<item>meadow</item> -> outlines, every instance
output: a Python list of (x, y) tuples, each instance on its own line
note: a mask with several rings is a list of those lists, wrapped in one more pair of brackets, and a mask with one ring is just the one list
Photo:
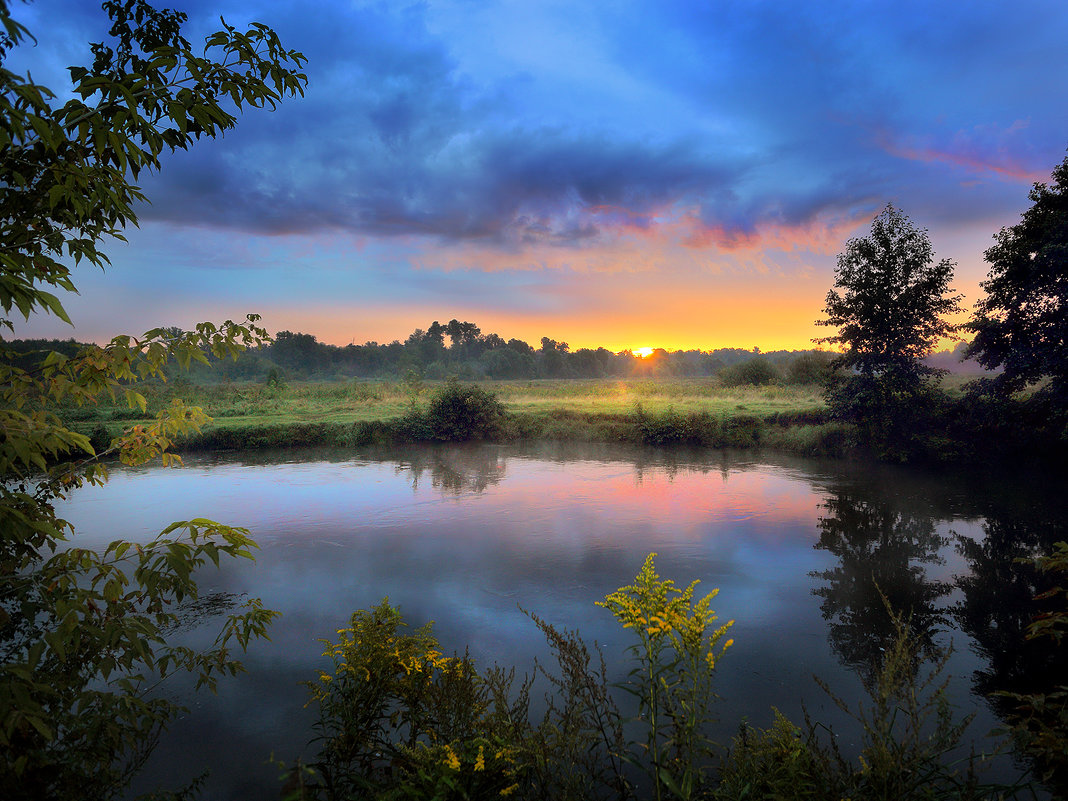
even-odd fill
[[(206, 430), (257, 427), (285, 427), (304, 424), (348, 424), (381, 422), (403, 417), (412, 410), (422, 408), (444, 382), (364, 381), (295, 382), (279, 386), (253, 382), (197, 385), (180, 380), (169, 384), (147, 384), (136, 387), (148, 401), (146, 413), (130, 407), (120, 398), (97, 406), (66, 409), (63, 417), (85, 433), (101, 426), (112, 436), (131, 425), (150, 421), (174, 399), (202, 408), (213, 420)], [(528, 423), (542, 419), (620, 420), (639, 412), (649, 415), (707, 415), (721, 420), (738, 417), (768, 420), (785, 418), (819, 419), (826, 408), (815, 385), (789, 386), (774, 385), (725, 387), (714, 379), (548, 380), (482, 381), (476, 385), (498, 397), (509, 415)]]
[[(175, 399), (202, 409), (212, 420), (198, 433), (179, 437), (175, 444), (178, 450), (227, 450), (287, 447), (385, 445), (421, 441), (491, 440), (498, 441), (541, 440), (632, 443), (659, 446), (762, 448), (805, 455), (838, 457), (868, 452), (855, 426), (832, 419), (819, 384), (729, 384), (719, 378), (675, 378), (492, 380), (458, 383), (445, 381), (352, 379), (327, 381), (194, 383), (181, 377), (169, 383), (145, 383), (134, 387), (147, 399), (146, 411), (128, 405), (121, 397), (92, 406), (66, 407), (61, 413), (66, 424), (90, 436), (98, 453), (128, 427), (148, 423)], [(974, 377), (950, 374), (942, 380), (943, 397), (950, 403), (963, 398), (963, 386)], [(450, 385), (474, 394), (450, 409), (434, 408)], [(938, 442), (928, 452), (938, 458), (959, 458), (957, 451)]]

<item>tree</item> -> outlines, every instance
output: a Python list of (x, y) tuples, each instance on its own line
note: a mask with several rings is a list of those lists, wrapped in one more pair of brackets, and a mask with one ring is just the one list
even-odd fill
[(960, 311), (960, 295), (949, 294), (954, 263), (946, 258), (936, 263), (927, 230), (918, 228), (900, 211), (888, 204), (872, 223), (870, 236), (848, 240), (845, 251), (838, 255), (835, 286), (826, 296), (825, 319), (815, 321), (819, 325), (839, 327), (839, 334), (814, 341), (844, 346), (844, 351), (832, 361), (825, 394), (833, 416), (859, 425), (864, 438), (884, 456), (905, 460), (909, 457), (922, 437), (932, 406), (937, 405), (930, 379), (946, 372), (926, 365), (921, 361), (941, 339), (953, 335), (957, 328), (943, 317)]
[(974, 318), (966, 326), (976, 334), (967, 352), (988, 369), (1004, 368), (994, 383), (1004, 392), (1013, 392), (1048, 377), (1048, 383), (1038, 391), (1038, 395), (1053, 401), (1060, 410), (1068, 412), (1068, 161), (1067, 157), (1053, 172), (1053, 184), (1036, 183), (1029, 194), (1032, 205), (1015, 226), (1004, 228), (995, 236), (996, 244), (984, 253), (991, 266), (987, 280), (981, 284), (987, 295), (977, 303)]
[[(200, 324), (187, 333), (155, 328), (140, 337), (117, 336), (106, 347), (92, 346), (72, 356), (45, 350), (31, 366), (15, 362), (10, 346), (0, 337), (0, 771), (4, 798), (109, 797), (117, 794), (149, 752), (155, 734), (179, 710), (173, 703), (148, 695), (154, 684), (176, 670), (191, 671), (200, 685), (213, 686), (218, 674), (241, 670), (230, 649), (264, 633), (273, 614), (254, 600), (228, 620), (213, 647), (201, 653), (167, 644), (163, 632), (179, 618), (176, 605), (198, 593), (193, 570), (222, 556), (249, 557), (254, 546), (246, 530), (199, 519), (174, 523), (146, 546), (116, 540), (100, 553), (73, 546), (71, 525), (57, 516), (54, 502), (81, 486), (106, 481), (106, 468), (85, 435), (64, 425), (60, 405), (92, 404), (101, 394), (123, 395), (132, 408), (147, 405), (133, 384), (140, 378), (164, 377), (166, 365), (233, 355), (269, 339), (252, 314), (243, 323)], [(269, 105), (303, 90), (302, 54), (284, 49), (272, 29), (257, 23), (244, 33), (228, 25), (208, 38), (202, 56), (179, 34), (186, 15), (154, 9), (142, 0), (107, 0), (102, 5), (112, 24), (108, 41), (92, 45), (93, 65), (70, 68), (74, 98), (59, 106), (52, 91), (4, 68), (6, 54), (32, 36), (0, 1), (0, 329), (13, 330), (12, 316), (49, 312), (70, 323), (60, 298), (49, 290), (75, 291), (71, 263), (108, 264), (100, 245), (137, 222), (135, 204), (145, 199), (133, 181), (143, 169), (159, 169), (162, 151), (188, 148), (202, 136), (213, 137), (237, 123), (231, 110)], [(113, 440), (107, 451), (135, 464), (162, 454), (165, 463), (177, 459), (166, 452), (174, 437), (207, 421), (201, 410), (176, 403), (149, 426), (135, 426)]]
[(817, 325), (840, 327), (837, 335), (821, 338), (815, 342), (845, 346), (845, 351), (835, 361), (835, 368), (848, 368), (865, 375), (894, 375), (916, 378), (938, 372), (920, 362), (941, 339), (952, 335), (958, 328), (944, 320), (944, 315), (960, 312), (961, 295), (950, 295), (949, 285), (955, 264), (946, 258), (934, 264), (932, 247), (926, 229), (919, 229), (900, 211), (888, 204), (874, 220), (868, 237), (848, 240), (845, 252), (838, 255), (835, 286), (826, 296), (825, 319), (816, 321)]

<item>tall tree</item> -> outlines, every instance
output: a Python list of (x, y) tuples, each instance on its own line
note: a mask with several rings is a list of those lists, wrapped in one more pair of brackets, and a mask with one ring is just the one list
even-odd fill
[(845, 346), (845, 351), (834, 361), (837, 368), (850, 368), (864, 375), (894, 375), (915, 378), (934, 372), (919, 360), (930, 353), (939, 340), (954, 333), (957, 327), (945, 320), (946, 315), (960, 312), (961, 295), (952, 295), (949, 285), (955, 264), (947, 258), (935, 263), (927, 230), (918, 228), (899, 210), (888, 204), (873, 221), (869, 236), (848, 240), (845, 251), (837, 257), (835, 287), (826, 296), (825, 319), (817, 320), (816, 325), (839, 327), (838, 334), (814, 340), (819, 343)]
[(848, 240), (845, 251), (838, 256), (835, 285), (826, 296), (825, 318), (815, 322), (819, 325), (839, 327), (838, 333), (815, 341), (845, 347), (832, 362), (825, 395), (833, 415), (858, 425), (865, 439), (885, 457), (906, 460), (920, 444), (933, 398), (931, 378), (945, 372), (925, 365), (920, 359), (930, 353), (941, 338), (953, 335), (957, 328), (944, 317), (960, 311), (960, 295), (951, 294), (950, 284), (955, 263), (947, 259), (935, 262), (928, 231), (917, 227), (900, 211), (888, 204), (872, 223), (870, 236)]
[(1029, 194), (1032, 204), (1018, 224), (1001, 230), (995, 237), (997, 243), (984, 253), (991, 266), (987, 280), (981, 284), (987, 295), (977, 303), (973, 320), (966, 326), (976, 334), (967, 352), (987, 368), (1004, 368), (994, 384), (1011, 393), (1048, 377), (1048, 381), (1039, 394), (1054, 401), (1062, 411), (1068, 410), (1068, 161), (1068, 157), (1052, 171), (1053, 184), (1036, 183)]
[[(58, 414), (61, 405), (93, 403), (100, 394), (123, 395), (131, 406), (147, 405), (132, 384), (138, 378), (163, 375), (167, 362), (233, 355), (268, 338), (253, 314), (244, 323), (200, 324), (190, 332), (156, 329), (140, 337), (121, 336), (72, 356), (46, 351), (31, 368), (13, 362), (11, 349), (0, 336), (0, 686), (0, 772), (5, 799), (116, 796), (147, 753), (157, 732), (178, 710), (174, 703), (147, 694), (154, 681), (183, 668), (211, 687), (219, 674), (241, 669), (229, 651), (263, 633), (273, 614), (253, 601), (229, 619), (214, 646), (201, 653), (169, 644), (163, 634), (177, 619), (175, 604), (197, 594), (194, 568), (224, 556), (250, 556), (254, 544), (245, 530), (198, 519), (175, 523), (146, 545), (117, 541), (98, 553), (68, 542), (73, 527), (57, 515), (55, 502), (85, 483), (101, 484), (107, 473), (86, 436), (67, 427)], [(93, 64), (70, 69), (74, 97), (60, 106), (53, 91), (5, 68), (4, 57), (31, 36), (0, 0), (0, 329), (13, 329), (12, 316), (48, 312), (70, 321), (55, 290), (74, 291), (72, 264), (108, 264), (100, 244), (137, 222), (136, 204), (145, 198), (132, 182), (142, 170), (158, 169), (163, 151), (188, 148), (201, 136), (214, 136), (237, 123), (232, 108), (269, 106), (304, 89), (303, 55), (284, 49), (272, 29), (258, 23), (244, 33), (224, 23), (199, 56), (179, 33), (186, 15), (154, 9), (143, 0), (105, 0), (111, 39), (92, 46)], [(110, 449), (131, 464), (165, 453), (174, 436), (206, 422), (201, 410), (176, 404), (151, 425), (134, 427), (113, 441)]]

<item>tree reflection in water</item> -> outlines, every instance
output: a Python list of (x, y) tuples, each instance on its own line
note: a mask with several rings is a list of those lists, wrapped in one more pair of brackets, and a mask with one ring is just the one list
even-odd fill
[[(1019, 702), (1001, 693), (1035, 694), (1045, 695), (1065, 684), (1068, 676), (1068, 641), (1045, 637), (1027, 640), (1027, 626), (1039, 613), (1051, 610), (1060, 600), (1034, 601), (1035, 596), (1057, 585), (1058, 576), (1042, 572), (1035, 564), (1035, 558), (1051, 554), (1053, 542), (1068, 539), (1068, 525), (1063, 518), (1043, 519), (1018, 514), (1011, 516), (988, 514), (984, 527), (985, 536), (981, 542), (959, 536), (955, 547), (968, 562), (971, 571), (957, 580), (964, 599), (952, 610), (958, 626), (974, 639), (976, 651), (983, 657), (986, 667), (974, 672), (975, 691), (986, 697), (1002, 720), (1012, 723)], [(1063, 758), (1053, 763), (1046, 761), (1044, 755), (1030, 754), (1039, 775), (1045, 775), (1054, 797), (1068, 797), (1068, 773), (1062, 767), (1046, 775), (1056, 763), (1063, 766)]]
[[(972, 677), (974, 692), (986, 699), (1000, 719), (1010, 724), (1016, 702), (1001, 693), (1047, 693), (1065, 682), (1068, 671), (1068, 641), (1026, 639), (1027, 626), (1039, 612), (1050, 611), (1049, 602), (1036, 602), (1034, 597), (1054, 586), (1057, 577), (1041, 573), (1034, 560), (1051, 553), (1054, 542), (1068, 539), (1068, 518), (1049, 512), (1057, 506), (1046, 499), (1032, 505), (1005, 493), (969, 493), (966, 508), (939, 509), (939, 499), (925, 498), (918, 511), (906, 511), (900, 499), (880, 498), (867, 487), (862, 490), (836, 489), (821, 507), (827, 513), (818, 520), (819, 539), (814, 548), (832, 553), (839, 562), (831, 569), (810, 574), (824, 583), (812, 591), (821, 599), (821, 611), (829, 626), (828, 640), (841, 661), (867, 682), (871, 681), (894, 629), (886, 606), (908, 616), (912, 633), (923, 652), (932, 653), (938, 631), (957, 629), (972, 638), (972, 650), (983, 659)], [(927, 567), (945, 564), (941, 553), (952, 544), (966, 565), (951, 582), (930, 579)], [(937, 523), (950, 518), (982, 520), (983, 537), (938, 534)], [(1068, 787), (1055, 778), (1052, 790), (1068, 797)], [(946, 597), (956, 589), (958, 598), (951, 604)]]
[(417, 451), (398, 461), (394, 472), (400, 474), (407, 471), (414, 493), (425, 476), (429, 476), (433, 488), (444, 494), (457, 496), (468, 493), (480, 494), (490, 486), (497, 485), (504, 478), (506, 466), (504, 461), (493, 448), (465, 449), (454, 447)]
[(906, 618), (922, 653), (932, 653), (935, 634), (947, 619), (938, 602), (953, 589), (949, 583), (929, 579), (923, 565), (944, 563), (939, 551), (949, 542), (937, 532), (933, 518), (897, 510), (892, 502), (846, 491), (837, 491), (821, 506), (828, 513), (818, 521), (820, 538), (815, 547), (833, 553), (840, 561), (833, 569), (811, 574), (827, 583), (812, 592), (821, 598), (822, 617), (829, 622), (829, 641), (841, 660), (869, 683), (880, 665), (883, 653), (895, 633), (888, 607)]

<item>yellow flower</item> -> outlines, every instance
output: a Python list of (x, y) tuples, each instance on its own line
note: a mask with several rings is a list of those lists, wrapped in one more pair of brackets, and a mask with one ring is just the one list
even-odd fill
[(446, 753), (446, 758), (445, 763), (450, 769), (459, 771), (461, 765), (459, 759), (448, 743), (444, 746)]
[(485, 770), (484, 747), (480, 744), (474, 766), (474, 771), (477, 772)]
[(501, 790), (498, 794), (502, 797), (506, 797), (515, 791), (518, 787), (518, 783), (515, 783)]

